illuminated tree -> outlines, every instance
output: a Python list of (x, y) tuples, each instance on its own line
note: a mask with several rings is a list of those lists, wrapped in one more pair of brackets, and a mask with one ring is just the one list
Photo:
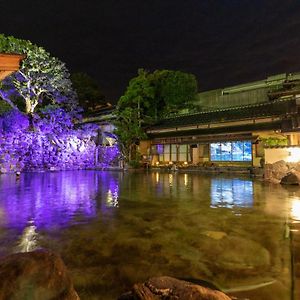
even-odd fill
[(114, 123), (116, 127), (115, 133), (118, 137), (119, 146), (125, 160), (127, 162), (135, 161), (138, 157), (137, 156), (138, 154), (136, 150), (136, 147), (140, 140), (146, 138), (146, 135), (143, 128), (140, 126), (140, 122), (139, 111), (137, 108), (128, 107), (117, 111), (116, 115), (116, 119)]
[(142, 124), (146, 122), (148, 117), (153, 117), (150, 113), (150, 107), (153, 102), (155, 98), (155, 89), (152, 83), (149, 79), (149, 73), (142, 69), (138, 69), (138, 76), (134, 78), (130, 81), (125, 93), (118, 102), (117, 109), (118, 113), (122, 112), (125, 108), (130, 108), (136, 111), (137, 115), (137, 120), (140, 128)]
[(136, 145), (139, 144), (139, 141), (146, 138), (145, 128), (164, 116), (172, 110), (181, 108), (193, 100), (197, 92), (197, 82), (194, 75), (185, 73), (179, 71), (159, 70), (151, 73), (139, 68), (138, 75), (131, 80), (124, 94), (118, 102), (115, 114), (116, 118), (115, 124), (116, 128), (115, 133), (117, 134), (125, 159), (129, 162), (136, 159)]
[(5, 79), (0, 86), (0, 97), (12, 107), (25, 111), (28, 115), (33, 115), (39, 106), (43, 106), (51, 104), (58, 104), (68, 110), (74, 109), (77, 105), (77, 100), (75, 92), (73, 91), (71, 82), (69, 78), (69, 74), (63, 62), (52, 56), (41, 47), (36, 46), (29, 41), (17, 39), (13, 37), (7, 37), (0, 34), (0, 52), (9, 53), (25, 54), (26, 58), (22, 62), (20, 70)]
[(152, 80), (155, 87), (156, 95), (155, 94), (157, 110), (161, 112), (160, 117), (172, 110), (177, 110), (186, 107), (194, 100), (198, 90), (197, 82), (196, 77), (192, 74), (187, 73), (179, 71), (165, 70), (156, 70), (152, 75)]

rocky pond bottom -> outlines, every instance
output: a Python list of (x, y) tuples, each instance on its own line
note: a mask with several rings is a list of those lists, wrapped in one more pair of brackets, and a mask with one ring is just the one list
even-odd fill
[(0, 256), (22, 251), (25, 252), (40, 248), (47, 248), (60, 254), (71, 274), (75, 288), (81, 299), (114, 299), (131, 288), (134, 283), (145, 282), (149, 277), (170, 276), (197, 283), (202, 280), (212, 283), (223, 291), (240, 299), (259, 299), (281, 300), (290, 299), (292, 286), (289, 223), (300, 218), (300, 187), (285, 187), (265, 183), (247, 178), (240, 178), (174, 173), (115, 173), (95, 171), (67, 171), (47, 173), (24, 173), (18, 178), (10, 174), (0, 176)]

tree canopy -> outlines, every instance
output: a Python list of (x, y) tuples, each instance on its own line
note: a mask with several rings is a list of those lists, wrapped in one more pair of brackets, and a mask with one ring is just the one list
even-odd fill
[(33, 44), (29, 41), (15, 38), (11, 36), (7, 37), (0, 33), (0, 52), (5, 53), (25, 54), (26, 58), (22, 62), (20, 70), (9, 76), (4, 81), (0, 83), (0, 97), (13, 108), (16, 108), (28, 114), (33, 114), (39, 108), (51, 104), (58, 105), (70, 111), (77, 107), (78, 103), (76, 93), (72, 90), (72, 85), (67, 68), (63, 62), (56, 58), (51, 56), (46, 50)]
[(92, 110), (92, 109), (97, 107), (97, 106), (105, 104), (105, 97), (102, 93), (98, 84), (92, 77), (85, 73), (79, 72), (71, 75), (71, 80), (74, 88), (78, 96), (79, 104), (84, 110)]
[(124, 94), (120, 99), (118, 103), (118, 109), (121, 110), (125, 107), (137, 107), (140, 111), (141, 117), (146, 116), (156, 120), (166, 116), (171, 111), (178, 110), (186, 106), (194, 100), (198, 89), (197, 84), (197, 80), (193, 74), (185, 73), (180, 71), (164, 70), (157, 70), (152, 73), (148, 72), (143, 69), (138, 69), (138, 76), (137, 76), (130, 80), (129, 84)]
[(152, 76), (153, 76), (154, 85), (156, 86), (156, 95), (160, 100), (165, 107), (165, 109), (176, 109), (181, 108), (185, 106), (192, 101), (193, 101), (198, 90), (197, 82), (196, 77), (192, 74), (186, 73), (179, 71), (162, 70), (160, 71), (155, 71)]
[(126, 160), (134, 159), (133, 151), (140, 140), (146, 138), (145, 129), (146, 127), (159, 119), (165, 117), (169, 112), (180, 109), (189, 104), (195, 98), (197, 91), (197, 81), (194, 75), (179, 71), (163, 70), (157, 70), (152, 73), (148, 72), (143, 69), (140, 69), (137, 76), (130, 80), (129, 84), (124, 94), (119, 100), (117, 105), (115, 127), (116, 125), (116, 133), (123, 148), (123, 153)]

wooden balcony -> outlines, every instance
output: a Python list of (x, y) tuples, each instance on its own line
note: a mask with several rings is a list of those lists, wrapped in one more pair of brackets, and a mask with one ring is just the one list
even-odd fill
[(12, 73), (16, 71), (20, 68), (20, 64), (22, 60), (25, 56), (24, 55), (12, 54), (4, 54), (0, 53), (0, 80), (2, 80), (6, 77), (10, 75)]

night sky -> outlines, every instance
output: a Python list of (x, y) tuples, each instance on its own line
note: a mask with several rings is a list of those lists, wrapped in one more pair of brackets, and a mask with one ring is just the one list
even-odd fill
[(141, 67), (152, 71), (156, 69), (167, 69), (180, 70), (195, 74), (198, 80), (200, 91), (261, 79), (274, 74), (300, 71), (300, 0), (214, 0), (69, 0), (34, 0), (21, 1), (0, 1), (0, 32), (6, 35), (12, 35), (18, 38), (27, 39), (45, 48), (53, 55), (64, 61), (71, 72), (85, 72), (96, 79), (108, 101), (115, 102), (123, 93), (129, 81)]

